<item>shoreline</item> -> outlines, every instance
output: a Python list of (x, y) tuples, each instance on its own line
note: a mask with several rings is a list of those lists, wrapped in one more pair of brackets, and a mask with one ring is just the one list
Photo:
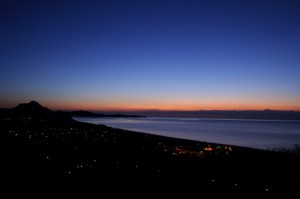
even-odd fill
[[(84, 182), (96, 182), (100, 179), (105, 182), (115, 179), (120, 183), (113, 185), (120, 188), (131, 185), (138, 186), (156, 180), (156, 185), (151, 185), (154, 191), (167, 186), (195, 193), (199, 191), (204, 193), (221, 191), (229, 195), (236, 194), (254, 193), (259, 195), (274, 194), (281, 192), (298, 193), (300, 178), (300, 161), (297, 155), (229, 145), (175, 138), (113, 128), (103, 125), (98, 125), (70, 120), (43, 120), (39, 119), (23, 120), (16, 119), (8, 121), (1, 119), (1, 146), (6, 151), (2, 155), (4, 168), (0, 171), (6, 180), (15, 179), (31, 179), (48, 184), (52, 180), (71, 183), (75, 182), (84, 187)], [(183, 184), (179, 182), (193, 182), (197, 184)], [(273, 170), (277, 171), (275, 178)], [(127, 179), (131, 180), (128, 185)], [(195, 187), (194, 191), (189, 188)]]
[[(288, 149), (300, 143), (300, 136), (297, 136), (300, 132), (297, 128), (300, 128), (300, 121), (272, 120), (260, 120), (238, 119), (209, 119), (181, 118), (159, 117), (151, 117), (139, 119), (134, 118), (128, 119), (121, 118), (117, 119), (113, 118), (97, 118), (73, 117), (74, 120), (94, 124), (104, 124), (116, 128), (118, 128), (156, 135), (160, 135), (175, 138), (218, 143), (228, 145), (247, 147), (256, 149), (269, 150), (288, 148)], [(288, 136), (293, 134), (293, 139)], [(272, 134), (273, 130), (277, 133)], [(284, 137), (285, 141), (281, 141)]]

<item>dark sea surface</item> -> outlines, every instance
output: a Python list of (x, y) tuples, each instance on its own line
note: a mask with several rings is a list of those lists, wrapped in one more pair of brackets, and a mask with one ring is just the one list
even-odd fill
[(135, 118), (102, 118), (74, 117), (74, 119), (78, 121), (96, 124), (102, 124), (117, 128), (165, 136), (193, 140), (240, 146), (262, 149), (269, 149), (285, 147), (285, 148), (289, 148), (296, 144), (300, 144), (300, 121), (286, 120), (261, 120), (239, 119), (216, 119), (194, 118), (177, 118), (157, 117)]

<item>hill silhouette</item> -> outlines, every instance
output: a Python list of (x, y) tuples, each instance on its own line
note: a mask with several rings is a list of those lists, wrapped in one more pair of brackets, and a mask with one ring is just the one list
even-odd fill
[(36, 101), (32, 101), (28, 103), (22, 103), (13, 108), (13, 111), (18, 113), (31, 114), (49, 114), (51, 112), (48, 108), (44, 107), (37, 102)]
[(59, 118), (62, 119), (70, 119), (73, 117), (145, 117), (143, 116), (138, 115), (122, 114), (109, 114), (95, 113), (87, 111), (82, 110), (76, 111), (53, 111), (43, 106), (39, 103), (36, 101), (31, 101), (28, 103), (21, 103), (15, 107), (10, 109), (0, 109), (0, 113), (3, 115), (9, 115), (12, 117), (18, 117), (31, 118), (55, 119), (55, 120)]
[(13, 117), (21, 117), (29, 119), (38, 118), (53, 118), (57, 116), (54, 112), (43, 106), (38, 103), (39, 102), (33, 101), (28, 102), (30, 103), (21, 103), (15, 107), (11, 109), (5, 110)]

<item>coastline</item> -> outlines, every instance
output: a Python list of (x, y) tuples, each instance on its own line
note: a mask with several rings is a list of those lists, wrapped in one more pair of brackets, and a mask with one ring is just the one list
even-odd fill
[(184, 118), (160, 117), (134, 118), (98, 118), (74, 117), (73, 119), (94, 124), (102, 124), (117, 128), (159, 135), (176, 138), (200, 141), (213, 142), (228, 145), (240, 146), (266, 150), (271, 150), (277, 148), (290, 148), (300, 143), (300, 121), (274, 120), (230, 119)]
[[(248, 192), (265, 195), (288, 191), (294, 193), (298, 192), (300, 177), (299, 169), (300, 165), (299, 156), (291, 154), (227, 145), (167, 137), (112, 128), (104, 125), (96, 125), (70, 120), (15, 120), (1, 120), (1, 145), (7, 153), (2, 154), (4, 167), (1, 173), (9, 179), (35, 179), (44, 182), (53, 180), (65, 182), (77, 182), (83, 186), (82, 182), (90, 181), (92, 182), (101, 179), (108, 182), (113, 179), (119, 182), (117, 187), (127, 186), (126, 179), (133, 180), (135, 186), (152, 181), (158, 182), (153, 187), (159, 188), (166, 185), (188, 190), (191, 186), (203, 192), (212, 191), (220, 191), (230, 194), (243, 194)], [(196, 184), (183, 184), (179, 182), (196, 181)], [(277, 171), (275, 178), (273, 169)]]

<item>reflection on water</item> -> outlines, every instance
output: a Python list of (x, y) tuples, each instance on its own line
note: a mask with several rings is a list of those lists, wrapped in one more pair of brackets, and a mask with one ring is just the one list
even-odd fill
[(172, 137), (203, 141), (227, 144), (263, 149), (271, 149), (275, 147), (290, 147), (294, 144), (300, 144), (300, 121), (268, 120), (253, 120), (231, 119), (217, 119), (183, 118), (152, 117), (146, 118), (92, 118), (74, 117), (75, 120), (96, 124), (104, 124), (112, 127), (160, 135)]

